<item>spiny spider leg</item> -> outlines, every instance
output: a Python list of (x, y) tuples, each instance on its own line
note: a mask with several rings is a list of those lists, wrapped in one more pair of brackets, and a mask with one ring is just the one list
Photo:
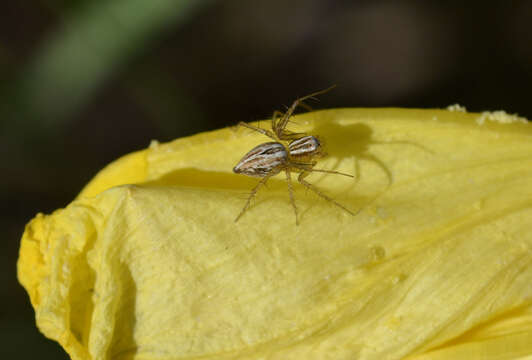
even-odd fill
[(294, 210), (296, 221), (296, 225), (299, 225), (298, 217), (298, 213), (297, 208), (294, 197), (293, 191), (291, 178), (290, 171), (287, 167), (285, 170), (287, 183), (288, 185), (288, 189), (289, 193), (290, 201)]
[(236, 216), (235, 222), (237, 222), (240, 218), (250, 206), (252, 200), (258, 191), (260, 187), (260, 186), (265, 185), (267, 181), (272, 175), (268, 175), (264, 177), (263, 177), (252, 190), (247, 200), (245, 205), (237, 217)]
[(300, 102), (299, 106), (303, 107), (305, 110), (309, 111), (313, 111), (313, 108), (309, 105), (303, 102)]
[(283, 129), (281, 129), (279, 133), (278, 133), (276, 129), (278, 129), (278, 121), (283, 119), (284, 115), (286, 115), (282, 112), (277, 110), (273, 112), (272, 121), (272, 130), (274, 131), (277, 136), (279, 140), (293, 140), (299, 138), (305, 134), (303, 133), (298, 133)]
[(313, 169), (305, 169), (305, 171), (312, 172), (318, 172), (334, 174), (345, 176), (349, 177), (354, 178), (354, 175), (349, 174), (336, 171), (320, 169), (316, 169), (312, 168)]
[(276, 127), (272, 130), (278, 135), (281, 140), (291, 140), (288, 138), (283, 137), (286, 125), (287, 125), (289, 119), (292, 115), (296, 108), (305, 100), (313, 97), (327, 92), (336, 87), (336, 84), (326, 89), (321, 90), (303, 97), (296, 99), (284, 114), (280, 121), (276, 123)]
[(353, 178), (356, 176), (349, 174), (331, 170), (319, 169), (315, 169), (314, 167), (317, 163), (318, 162), (313, 162), (309, 164), (304, 163), (292, 162), (294, 161), (290, 162), (291, 166), (308, 172), (318, 172), (336, 174)]
[(309, 172), (305, 171), (303, 171), (298, 177), (298, 181), (303, 185), (309, 189), (314, 192), (319, 196), (331, 202), (345, 211), (354, 216), (355, 214), (331, 198), (326, 195), (313, 185), (303, 179), (310, 174)]
[(286, 141), (296, 140), (297, 139), (302, 137), (306, 135), (305, 133), (300, 133), (284, 130), (283, 129), (282, 133), (278, 134), (279, 139)]
[(278, 139), (275, 135), (275, 134), (268, 130), (263, 129), (246, 123), (244, 122), (239, 122), (238, 126), (242, 126), (247, 128), (258, 132), (271, 138), (275, 140), (279, 140)]
[(272, 117), (272, 130), (276, 131), (275, 130), (277, 126), (277, 121), (281, 119), (284, 115), (284, 113), (278, 110), (275, 110)]

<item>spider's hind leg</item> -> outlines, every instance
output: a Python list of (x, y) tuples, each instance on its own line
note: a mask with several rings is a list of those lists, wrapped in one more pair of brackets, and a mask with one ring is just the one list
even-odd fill
[(287, 184), (288, 184), (288, 188), (290, 200), (292, 206), (295, 214), (296, 221), (296, 225), (299, 225), (298, 217), (298, 213), (293, 192), (290, 170), (288, 168), (286, 169), (285, 169)]
[[(319, 196), (328, 201), (331, 202), (345, 211), (354, 216), (356, 214), (351, 211), (322, 192), (316, 187), (305, 180), (303, 179), (306, 177), (311, 173), (308, 171), (302, 171), (298, 177), (298, 181), (307, 188), (315, 193)], [(346, 175), (348, 174), (339, 173), (338, 174)], [(326, 171), (324, 172), (328, 172), (330, 171)], [(333, 172), (336, 173), (338, 172)], [(347, 175), (350, 176), (352, 175)]]
[(250, 207), (252, 199), (254, 198), (258, 191), (261, 186), (266, 184), (267, 180), (272, 176), (270, 175), (263, 177), (256, 186), (252, 189), (250, 194), (243, 208), (236, 218), (235, 221), (236, 222), (240, 219), (247, 209)]
[[(355, 176), (350, 174), (340, 172), (332, 170), (319, 169), (315, 169), (314, 166), (318, 163), (315, 161), (310, 162), (312, 163), (307, 163), (291, 162), (291, 166), (304, 171), (305, 172), (317, 172), (334, 174), (355, 178)], [(309, 174), (305, 175), (306, 176)]]

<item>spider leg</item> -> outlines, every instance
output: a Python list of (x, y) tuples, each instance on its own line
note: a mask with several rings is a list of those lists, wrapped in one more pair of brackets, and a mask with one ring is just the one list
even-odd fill
[(287, 167), (285, 170), (287, 183), (288, 184), (288, 188), (290, 200), (292, 207), (293, 207), (296, 219), (296, 225), (299, 225), (298, 217), (298, 213), (297, 208), (294, 197), (290, 171)]
[[(295, 110), (298, 106), (302, 106), (302, 102), (307, 99), (311, 98), (329, 91), (337, 86), (334, 85), (326, 89), (321, 90), (300, 98), (296, 99), (284, 114), (280, 121), (275, 125), (274, 132), (279, 135), (280, 140), (292, 140), (288, 138), (281, 137), (282, 134), (284, 137), (284, 130), (287, 124), (289, 119), (292, 115)], [(303, 107), (307, 106), (306, 103)]]
[(355, 214), (351, 211), (340, 204), (333, 199), (326, 195), (313, 185), (303, 179), (310, 174), (310, 173), (306, 171), (302, 171), (298, 177), (298, 181), (303, 185), (309, 189), (314, 192), (319, 196), (328, 201), (331, 202), (345, 211), (354, 216)]
[(237, 217), (236, 216), (235, 222), (237, 222), (249, 207), (253, 198), (254, 198), (258, 190), (261, 186), (266, 184), (267, 180), (273, 175), (268, 175), (264, 177), (263, 177), (251, 191), (251, 192), (243, 208)]
[(278, 140), (276, 136), (271, 131), (267, 130), (248, 124), (244, 122), (240, 122), (238, 125), (238, 126), (242, 126), (260, 133), (269, 137), (275, 140)]
[(278, 135), (280, 140), (288, 141), (292, 141), (293, 140), (298, 139), (307, 135), (306, 133), (293, 132), (291, 131), (284, 130)]
[(293, 102), (293, 103), (283, 116), (275, 125), (274, 132), (278, 135), (281, 140), (289, 140), (293, 139), (289, 137), (288, 133), (285, 129), (285, 128), (288, 123), (290, 118), (297, 107), (301, 102), (302, 100), (298, 99)]
[(320, 169), (316, 169), (312, 168), (313, 169), (307, 170), (304, 171), (313, 172), (318, 172), (334, 174), (345, 176), (353, 178), (356, 176), (349, 174), (336, 171)]
[(286, 123), (282, 128), (279, 126), (279, 122), (283, 119), (285, 114), (283, 112), (279, 111), (274, 111), (272, 119), (272, 129), (277, 136), (279, 140), (293, 140), (301, 137), (305, 135), (304, 133), (297, 133), (289, 131), (284, 129), (286, 127)]
[(315, 162), (309, 163), (303, 163), (291, 162), (291, 166), (305, 171), (306, 172), (320, 172), (325, 173), (336, 174), (353, 178), (356, 176), (349, 174), (331, 170), (319, 169), (315, 169), (314, 166), (315, 166), (317, 162), (313, 161)]
[(276, 110), (273, 112), (272, 119), (272, 130), (274, 130), (274, 133), (277, 126), (277, 121), (284, 116), (284, 113), (278, 110)]
[(303, 102), (300, 102), (299, 106), (303, 107), (305, 110), (309, 111), (313, 111), (314, 109), (309, 105)]

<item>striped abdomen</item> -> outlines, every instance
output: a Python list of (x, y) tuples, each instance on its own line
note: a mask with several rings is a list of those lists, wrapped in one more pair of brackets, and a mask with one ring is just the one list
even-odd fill
[(264, 177), (268, 175), (273, 175), (279, 172), (284, 164), (286, 163), (288, 157), (286, 149), (282, 144), (275, 142), (269, 142), (258, 145), (245, 155), (233, 169), (234, 173), (239, 173), (250, 176), (259, 177)]
[(289, 143), (289, 153), (292, 158), (310, 158), (317, 155), (321, 155), (321, 145), (319, 141), (316, 137), (312, 136), (307, 136), (294, 140)]

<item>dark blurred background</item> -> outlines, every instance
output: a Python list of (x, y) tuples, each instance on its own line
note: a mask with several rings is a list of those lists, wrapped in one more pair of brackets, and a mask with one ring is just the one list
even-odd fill
[(337, 83), (338, 87), (323, 97), (316, 108), (345, 107), (444, 107), (457, 102), (471, 111), (502, 110), (532, 118), (532, 1), (456, 1), (220, 0), (38, 0), (3, 2), (0, 9), (0, 190), (1, 228), (6, 231), (0, 251), (0, 359), (64, 359), (68, 357), (56, 343), (46, 339), (37, 330), (28, 297), (16, 279), (16, 262), (20, 238), (25, 224), (38, 212), (48, 213), (69, 203), (98, 170), (119, 156), (146, 147), (152, 139), (165, 141), (246, 121), (266, 118), (298, 97)]

